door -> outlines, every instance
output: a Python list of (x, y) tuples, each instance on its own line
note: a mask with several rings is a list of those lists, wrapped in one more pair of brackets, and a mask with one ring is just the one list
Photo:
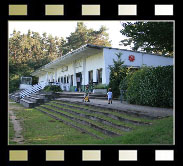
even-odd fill
[(82, 78), (82, 73), (80, 72), (78, 73), (76, 73), (76, 77), (77, 87), (78, 91), (81, 90)]

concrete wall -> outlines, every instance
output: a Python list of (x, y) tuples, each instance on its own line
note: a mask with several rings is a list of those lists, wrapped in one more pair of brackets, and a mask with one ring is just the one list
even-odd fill
[(104, 60), (103, 53), (99, 53), (101, 54), (98, 54), (91, 56), (87, 58), (86, 59), (86, 66), (85, 79), (85, 83), (87, 84), (89, 83), (89, 79), (88, 72), (92, 70), (93, 70), (93, 82), (96, 82), (97, 80), (97, 69), (103, 68), (102, 69), (102, 84), (105, 83), (104, 66)]
[(149, 54), (145, 54), (141, 56), (143, 56), (143, 64), (149, 66), (155, 66), (153, 67), (162, 66), (173, 65), (173, 58), (168, 57), (158, 56)]
[[(122, 54), (121, 58), (123, 62), (124, 60), (124, 65), (137, 67), (141, 67), (143, 65), (149, 66), (153, 66), (155, 67), (160, 66), (173, 65), (173, 58), (170, 58), (156, 55), (140, 53), (141, 52), (136, 52), (123, 50), (115, 49), (104, 48), (103, 52), (104, 56), (105, 66), (105, 73), (106, 83), (109, 84), (109, 73), (110, 75), (109, 65), (113, 65), (113, 59), (117, 60), (116, 52), (117, 53), (122, 53)], [(129, 55), (133, 55), (135, 56), (135, 60), (133, 62), (129, 61)]]

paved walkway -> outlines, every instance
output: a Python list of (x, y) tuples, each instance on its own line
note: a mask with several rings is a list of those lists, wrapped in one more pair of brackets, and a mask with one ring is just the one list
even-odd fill
[(125, 102), (121, 103), (120, 101), (115, 100), (114, 99), (112, 104), (108, 104), (108, 101), (106, 100), (95, 99), (91, 99), (90, 102), (83, 102), (82, 99), (78, 98), (57, 98), (57, 100), (67, 101), (81, 103), (83, 104), (96, 106), (101, 108), (105, 108), (115, 110), (119, 110), (128, 112), (137, 114), (147, 116), (149, 116), (153, 118), (161, 118), (169, 116), (173, 116), (174, 112), (173, 113), (173, 109), (169, 108), (163, 108), (155, 107), (145, 106), (129, 104)]

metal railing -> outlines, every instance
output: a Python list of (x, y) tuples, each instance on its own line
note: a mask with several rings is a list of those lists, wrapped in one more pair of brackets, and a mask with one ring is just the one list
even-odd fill
[(20, 98), (25, 98), (23, 97), (29, 96), (33, 93), (35, 93), (43, 89), (44, 89), (44, 88), (47, 84), (45, 81), (44, 83), (40, 83), (33, 85), (31, 85), (33, 86), (29, 88), (24, 90), (20, 93)]

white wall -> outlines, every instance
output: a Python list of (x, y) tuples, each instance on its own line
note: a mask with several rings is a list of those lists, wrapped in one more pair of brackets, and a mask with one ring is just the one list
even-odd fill
[[(103, 53), (98, 53), (100, 54), (96, 54), (91, 56), (87, 58), (86, 59), (86, 65), (85, 69), (86, 67), (85, 78), (85, 84), (88, 84), (89, 79), (88, 72), (89, 71), (93, 70), (93, 82), (96, 82), (97, 80), (97, 69), (103, 68), (102, 69), (102, 73), (104, 73), (104, 60)], [(102, 84), (105, 83), (105, 80), (103, 76), (102, 80)]]
[(45, 82), (46, 80), (46, 75), (42, 75), (39, 77), (39, 81), (37, 82)]
[(74, 73), (72, 64), (70, 63), (71, 64), (66, 64), (64, 65), (68, 66), (68, 70), (66, 71), (62, 71), (62, 66), (59, 68), (57, 68), (57, 79), (58, 81), (58, 77), (64, 76), (62, 77), (66, 76), (71, 75)]
[(153, 67), (162, 66), (173, 65), (173, 58), (167, 57), (159, 56), (148, 54), (144, 54), (143, 57), (143, 64), (149, 66), (155, 66)]
[[(103, 52), (104, 56), (105, 64), (105, 70), (106, 84), (109, 84), (109, 75), (110, 71), (108, 67), (110, 66), (108, 65), (113, 65), (113, 59), (117, 60), (117, 58), (116, 53), (117, 53), (121, 52), (122, 54), (121, 59), (124, 61), (124, 65), (130, 66), (141, 67), (142, 65), (153, 66), (155, 67), (160, 66), (173, 65), (173, 58), (169, 58), (161, 56), (149, 54), (145, 54), (138, 52), (128, 51), (124, 50), (114, 49), (104, 48)], [(129, 61), (129, 55), (133, 55), (135, 56), (135, 60), (133, 62)]]

